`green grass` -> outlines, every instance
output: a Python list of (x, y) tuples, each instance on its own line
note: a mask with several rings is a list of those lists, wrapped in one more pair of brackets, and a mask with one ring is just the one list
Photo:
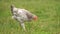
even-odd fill
[[(60, 18), (60, 0), (0, 0), (0, 34), (60, 34), (60, 21), (59, 23), (60, 19), (59, 16)], [(25, 23), (27, 31), (28, 32), (24, 32), (22, 28), (20, 27), (19, 22), (18, 22), (10, 17), (12, 16), (10, 9), (10, 5), (13, 4), (17, 7), (20, 8), (24, 8), (28, 10), (34, 14), (36, 14), (38, 17), (38, 21), (34, 22), (34, 21), (27, 23), (28, 22)]]

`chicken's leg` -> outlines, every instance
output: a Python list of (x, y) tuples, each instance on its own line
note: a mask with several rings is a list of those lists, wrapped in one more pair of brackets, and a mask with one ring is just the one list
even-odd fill
[(26, 30), (25, 25), (24, 23), (21, 23), (21, 27), (25, 30)]

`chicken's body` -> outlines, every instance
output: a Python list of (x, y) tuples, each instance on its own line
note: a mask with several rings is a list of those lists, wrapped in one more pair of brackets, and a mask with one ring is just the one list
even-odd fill
[(20, 23), (24, 30), (27, 30), (25, 28), (24, 21), (31, 21), (35, 15), (32, 14), (28, 11), (24, 9), (17, 8), (13, 6), (11, 6), (11, 10), (13, 15), (12, 18), (13, 18), (20, 22)]

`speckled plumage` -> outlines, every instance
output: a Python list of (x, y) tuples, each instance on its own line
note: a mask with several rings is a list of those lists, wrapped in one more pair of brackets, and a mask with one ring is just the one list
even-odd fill
[(11, 5), (11, 11), (13, 16), (11, 17), (13, 18), (20, 22), (21, 25), (24, 30), (27, 30), (25, 28), (24, 21), (31, 21), (35, 15), (34, 15), (27, 10), (25, 9), (17, 8), (13, 5)]

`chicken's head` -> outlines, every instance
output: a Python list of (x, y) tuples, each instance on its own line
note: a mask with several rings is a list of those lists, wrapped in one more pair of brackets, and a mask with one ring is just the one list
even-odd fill
[(33, 16), (33, 20), (36, 21), (37, 21), (38, 17), (37, 16)]

